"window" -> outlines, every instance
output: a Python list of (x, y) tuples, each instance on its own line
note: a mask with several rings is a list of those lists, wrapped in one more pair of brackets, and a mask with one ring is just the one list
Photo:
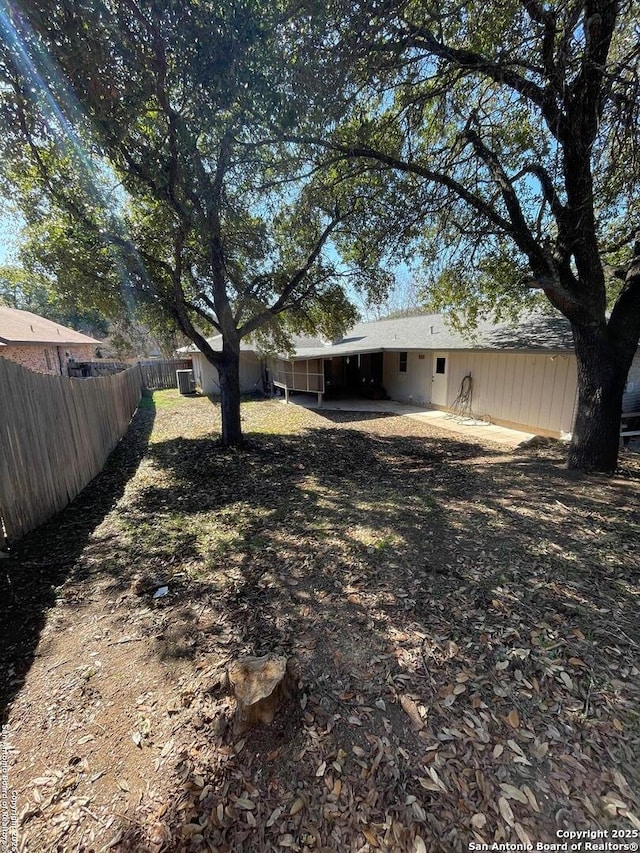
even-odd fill
[(446, 371), (446, 357), (436, 357), (436, 374), (444, 375)]
[(50, 353), (48, 349), (45, 349), (44, 351), (47, 369), (52, 371), (52, 366)]
[(399, 352), (399, 373), (407, 373), (408, 352)]

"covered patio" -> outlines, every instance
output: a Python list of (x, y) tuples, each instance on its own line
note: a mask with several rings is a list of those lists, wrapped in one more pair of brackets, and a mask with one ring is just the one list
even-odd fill
[(383, 355), (381, 351), (312, 358), (277, 359), (271, 366), (271, 377), (274, 386), (282, 391), (288, 401), (290, 391), (315, 394), (319, 406), (328, 400), (345, 398), (382, 399), (386, 396), (383, 386)]

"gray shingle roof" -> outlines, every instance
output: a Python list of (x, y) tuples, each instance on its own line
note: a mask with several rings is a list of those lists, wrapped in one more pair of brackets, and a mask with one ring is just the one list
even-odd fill
[[(222, 335), (217, 335), (206, 339), (213, 350), (217, 352), (222, 352)], [(193, 343), (189, 345), (182, 347), (177, 350), (178, 353), (193, 353), (200, 352), (196, 344)], [(250, 341), (243, 339), (240, 347), (241, 351), (249, 351), (253, 352), (257, 349)]]
[[(295, 359), (316, 358), (381, 351), (430, 350), (513, 350), (565, 352), (574, 350), (570, 324), (561, 314), (536, 313), (523, 316), (517, 324), (480, 321), (476, 329), (468, 332), (457, 332), (450, 325), (444, 315), (438, 314), (419, 315), (357, 324), (341, 339), (326, 344), (317, 338), (294, 338)], [(221, 335), (208, 339), (215, 350), (222, 350)], [(249, 342), (243, 341), (240, 349), (252, 351), (255, 347)], [(192, 345), (181, 350), (194, 352), (198, 349)]]
[(296, 358), (315, 358), (325, 356), (388, 350), (517, 350), (573, 351), (573, 343), (570, 325), (560, 314), (528, 314), (517, 324), (481, 321), (474, 331), (461, 333), (452, 329), (444, 315), (436, 314), (412, 316), (359, 324), (352, 328), (345, 337), (328, 345), (318, 345), (317, 341), (300, 339), (296, 343)]

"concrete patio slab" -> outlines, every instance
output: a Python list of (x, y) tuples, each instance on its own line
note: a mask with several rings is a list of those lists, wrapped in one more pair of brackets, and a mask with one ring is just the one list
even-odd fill
[(371, 413), (405, 416), (417, 420), (425, 422), (434, 427), (444, 431), (475, 439), (480, 438), (502, 445), (515, 448), (534, 437), (534, 434), (504, 427), (479, 420), (457, 418), (449, 413), (425, 407), (419, 407), (388, 400), (372, 400), (353, 398), (346, 398), (338, 400), (324, 400), (319, 406), (315, 395), (300, 395), (290, 396), (288, 405), (295, 405), (314, 410), (320, 414), (324, 411), (337, 411)]

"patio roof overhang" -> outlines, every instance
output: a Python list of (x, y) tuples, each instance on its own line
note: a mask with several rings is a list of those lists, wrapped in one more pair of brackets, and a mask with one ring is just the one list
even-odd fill
[(372, 347), (355, 347), (343, 348), (338, 345), (324, 348), (315, 348), (307, 350), (298, 350), (292, 355), (279, 354), (277, 357), (290, 362), (317, 358), (329, 359), (342, 356), (349, 356), (402, 351), (432, 353), (439, 352), (462, 353), (495, 353), (508, 354), (561, 356), (573, 355), (573, 350), (560, 347), (530, 347), (526, 348), (506, 347), (501, 348), (484, 346), (455, 347), (447, 346), (436, 347), (430, 346), (413, 346), (400, 344), (396, 346)]
[(380, 347), (374, 348), (365, 348), (332, 346), (332, 347), (315, 348), (307, 350), (298, 350), (294, 355), (290, 356), (280, 355), (279, 358), (288, 361), (297, 361), (315, 359), (330, 359), (343, 356), (351, 356), (378, 353), (384, 352), (384, 348)]

